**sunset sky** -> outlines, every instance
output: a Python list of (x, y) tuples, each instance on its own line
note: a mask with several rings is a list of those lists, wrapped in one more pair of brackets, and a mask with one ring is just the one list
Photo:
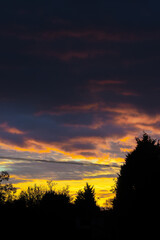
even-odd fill
[(49, 0), (15, 1), (8, 0), (1, 3), (0, 12), (0, 143), (0, 171), (8, 171), (11, 176), (10, 181), (19, 187), (23, 187), (30, 183), (43, 183), (50, 178), (61, 186), (69, 185), (72, 195), (88, 182), (95, 186), (98, 200), (102, 206), (106, 199), (112, 196), (110, 190), (127, 153), (135, 147), (135, 137), (141, 137), (144, 131), (156, 138), (160, 138), (160, 5), (159, 1), (120, 1), (116, 0), (84, 1), (69, 1), (65, 0), (53, 1)]

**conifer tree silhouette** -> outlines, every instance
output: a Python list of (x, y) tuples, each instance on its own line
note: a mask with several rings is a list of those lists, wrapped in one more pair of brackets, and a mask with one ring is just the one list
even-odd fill
[[(134, 233), (144, 234), (145, 233), (153, 235), (156, 231), (156, 222), (159, 217), (160, 209), (159, 198), (160, 176), (160, 145), (158, 140), (153, 139), (145, 132), (140, 140), (140, 138), (136, 138), (137, 145), (133, 151), (127, 154), (125, 162), (121, 167), (120, 172), (117, 179), (115, 190), (116, 195), (113, 201), (113, 208), (118, 215), (124, 221), (123, 224), (126, 224), (126, 228), (130, 229), (132, 232), (134, 227)], [(120, 225), (119, 229), (123, 229), (122, 225)]]
[(156, 195), (157, 191), (160, 185), (160, 180), (159, 176), (160, 172), (160, 147), (159, 142), (151, 138), (148, 134), (144, 133), (142, 139), (136, 137), (137, 146), (132, 152), (127, 154), (124, 165), (121, 166), (120, 174), (118, 176), (115, 189), (116, 193), (116, 196), (113, 203), (115, 208), (117, 207), (123, 211), (127, 211), (135, 207), (142, 207), (147, 205), (151, 207), (154, 202), (155, 205)]

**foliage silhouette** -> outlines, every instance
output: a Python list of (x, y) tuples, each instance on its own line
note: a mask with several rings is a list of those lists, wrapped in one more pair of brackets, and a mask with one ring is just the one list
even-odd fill
[(79, 208), (81, 209), (79, 210), (89, 210), (87, 211), (91, 210), (92, 211), (97, 208), (95, 197), (95, 191), (94, 186), (92, 186), (87, 183), (86, 184), (86, 185), (83, 190), (79, 190), (76, 197), (75, 201), (75, 205)]
[(116, 184), (115, 193), (116, 191), (116, 196), (113, 202), (115, 208), (119, 208), (119, 210), (126, 211), (128, 212), (130, 210), (138, 207), (139, 208), (148, 207), (153, 207), (152, 205), (156, 200), (154, 196), (156, 193), (160, 185), (160, 181), (159, 177), (160, 171), (160, 147), (159, 142), (154, 139), (150, 139), (152, 138), (144, 132), (142, 139), (136, 138), (137, 144), (136, 148), (132, 152), (127, 154), (125, 161), (125, 163), (121, 168)]
[(5, 201), (12, 201), (14, 193), (16, 192), (16, 190), (13, 186), (13, 185), (9, 183), (5, 183), (4, 185), (4, 182), (9, 180), (10, 176), (9, 176), (8, 172), (4, 171), (2, 171), (0, 175), (0, 206), (2, 203), (3, 205)]
[(79, 218), (79, 225), (84, 227), (89, 226), (90, 226), (93, 218), (95, 218), (99, 211), (99, 208), (96, 203), (95, 195), (95, 191), (94, 186), (92, 186), (87, 183), (86, 184), (83, 189), (81, 189), (77, 192), (77, 196), (76, 196), (74, 204), (75, 204), (76, 213)]
[[(136, 138), (137, 145), (133, 151), (127, 154), (125, 161), (125, 163), (121, 166), (120, 173), (118, 176), (115, 188), (116, 195), (113, 201), (113, 206), (114, 210), (119, 217), (122, 218), (119, 222), (122, 221), (131, 232), (133, 232), (133, 225), (135, 229), (133, 237), (136, 234), (141, 234), (146, 232), (148, 234), (152, 234), (156, 232), (155, 228), (156, 224), (156, 221), (153, 221), (159, 217), (160, 209), (159, 198), (158, 193), (160, 185), (160, 146), (159, 141), (156, 141), (156, 139), (152, 139), (148, 134), (144, 133), (141, 139), (140, 138)], [(121, 230), (123, 229), (122, 225), (118, 223)], [(142, 225), (145, 226), (146, 229), (143, 229)]]
[(57, 192), (58, 191), (52, 190), (46, 191), (43, 195), (41, 201), (41, 207), (47, 211), (51, 212), (55, 214), (58, 212), (59, 214), (62, 211), (66, 210), (70, 205), (71, 204), (71, 200), (69, 194), (68, 187), (63, 189), (62, 190)]
[(34, 187), (28, 187), (26, 191), (21, 191), (21, 192), (18, 199), (19, 203), (23, 204), (26, 207), (32, 207), (37, 206), (39, 205), (41, 200), (43, 196), (43, 191), (41, 187), (36, 185), (35, 183)]

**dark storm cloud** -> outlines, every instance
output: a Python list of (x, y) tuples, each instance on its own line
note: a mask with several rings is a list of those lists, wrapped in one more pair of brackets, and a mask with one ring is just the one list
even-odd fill
[[(101, 1), (100, 3), (67, 1), (5, 1), (0, 10), (1, 43), (0, 56), (0, 79), (1, 83), (0, 90), (0, 125), (5, 123), (25, 133), (21, 135), (13, 134), (13, 132), (7, 132), (1, 129), (0, 138), (6, 143), (24, 146), (27, 139), (33, 139), (47, 143), (56, 144), (66, 143), (60, 147), (66, 151), (74, 151), (78, 150), (85, 156), (96, 156), (91, 151), (97, 147), (92, 143), (66, 142), (72, 139), (83, 137), (97, 137), (102, 139), (115, 136), (123, 137), (128, 133), (136, 131), (138, 127), (133, 124), (123, 125), (117, 124), (118, 113), (107, 108), (119, 108), (116, 106), (131, 106), (141, 113), (150, 115), (159, 114), (159, 92), (160, 88), (159, 79), (160, 34), (159, 30), (160, 22), (158, 11), (159, 3), (155, 1), (150, 2), (134, 1)], [(113, 145), (111, 151), (120, 152), (120, 146)]]

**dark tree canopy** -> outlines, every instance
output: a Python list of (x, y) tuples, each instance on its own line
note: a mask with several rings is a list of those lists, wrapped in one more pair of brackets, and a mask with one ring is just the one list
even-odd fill
[(4, 203), (6, 201), (8, 201), (12, 199), (12, 193), (13, 195), (16, 191), (16, 189), (11, 185), (13, 184), (7, 183), (6, 183), (9, 179), (10, 176), (9, 176), (8, 172), (4, 171), (3, 170), (0, 174), (0, 205)]
[(160, 146), (159, 141), (151, 138), (148, 134), (144, 133), (142, 138), (136, 138), (137, 145), (133, 151), (127, 154), (124, 165), (121, 166), (120, 174), (118, 176), (115, 189), (116, 193), (116, 196), (113, 202), (114, 209), (115, 209), (124, 213), (125, 212), (129, 213), (131, 211), (138, 210), (140, 209), (145, 211), (149, 209), (158, 208), (159, 206), (159, 198), (160, 176)]
[(94, 187), (90, 185), (87, 182), (86, 185), (83, 190), (79, 190), (76, 197), (75, 201), (75, 205), (82, 211), (84, 211), (84, 210), (88, 212), (93, 211), (96, 209), (97, 209), (96, 201), (95, 196), (95, 191)]

